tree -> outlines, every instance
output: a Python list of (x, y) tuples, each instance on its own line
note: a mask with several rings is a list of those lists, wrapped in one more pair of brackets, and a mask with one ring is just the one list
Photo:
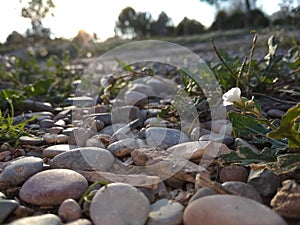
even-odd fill
[(144, 37), (150, 34), (152, 21), (152, 17), (150, 13), (146, 12), (136, 12), (132, 7), (128, 7), (124, 9), (123, 9), (120, 14), (119, 13), (118, 19), (115, 25), (115, 32), (117, 36), (122, 36), (126, 38), (135, 38), (135, 37), (139, 38)]
[(186, 17), (184, 17), (184, 19), (179, 23), (175, 29), (175, 33), (178, 35), (189, 35), (198, 34), (204, 31), (204, 26), (199, 22), (195, 20), (191, 20)]
[[(23, 17), (25, 18), (29, 18), (31, 21), (32, 31), (34, 36), (43, 37), (49, 37), (50, 33), (49, 29), (43, 27), (42, 20), (49, 14), (54, 15), (52, 11), (55, 7), (55, 6), (52, 1), (53, 0), (31, 0), (29, 1), (27, 0), (27, 6), (23, 7), (21, 12)], [(30, 34), (30, 30), (26, 33)]]
[(118, 17), (118, 19), (115, 26), (115, 32), (117, 36), (124, 36), (128, 38), (131, 38), (135, 36), (135, 31), (134, 26), (136, 17), (136, 13), (134, 9), (131, 7), (127, 7), (122, 10)]
[(167, 36), (172, 34), (173, 32), (174, 26), (172, 20), (166, 13), (162, 11), (158, 17), (157, 21), (155, 21), (152, 23), (151, 32), (152, 35), (161, 36)]

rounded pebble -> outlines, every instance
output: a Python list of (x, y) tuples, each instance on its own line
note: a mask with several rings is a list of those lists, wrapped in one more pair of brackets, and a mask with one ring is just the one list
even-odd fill
[(78, 203), (73, 199), (67, 199), (63, 201), (60, 206), (58, 212), (59, 217), (65, 222), (69, 222), (74, 221), (80, 218), (81, 216), (81, 209)]
[(225, 166), (225, 167), (221, 169), (220, 174), (220, 179), (222, 182), (231, 181), (235, 181), (246, 182), (248, 177), (248, 173), (246, 169), (242, 166), (232, 165), (228, 165), (230, 166)]
[(62, 153), (54, 157), (50, 162), (51, 168), (65, 168), (75, 170), (96, 170), (105, 172), (109, 170), (112, 166), (114, 162), (114, 157), (111, 152), (105, 149), (100, 148), (96, 147), (82, 147)]
[(225, 195), (213, 195), (200, 198), (194, 201), (188, 205), (184, 212), (183, 219), (185, 225), (202, 225), (204, 221), (206, 225), (242, 225), (286, 225), (286, 222), (276, 213), (266, 206), (250, 199), (244, 197), (224, 194)]
[(80, 198), (88, 186), (87, 180), (80, 174), (74, 171), (66, 169), (51, 169), (36, 174), (28, 179), (23, 185), (21, 189), (19, 194), (22, 200), (28, 203), (39, 205), (58, 205), (66, 199), (71, 198), (76, 199)]
[(181, 203), (171, 201), (167, 199), (160, 199), (151, 205), (148, 222), (147, 221), (147, 225), (166, 225), (164, 224), (173, 225), (178, 225), (182, 224), (184, 207)]
[(125, 225), (129, 224), (134, 225), (144, 225), (148, 217), (150, 209), (150, 205), (149, 201), (144, 194), (134, 187), (128, 184), (118, 183), (113, 183), (99, 189), (93, 199), (90, 209), (90, 213), (92, 220), (95, 225)]
[(70, 150), (78, 148), (78, 146), (76, 145), (60, 144), (56, 145), (53, 145), (48, 147), (43, 150), (43, 156), (45, 157), (52, 158), (57, 155)]
[(43, 161), (41, 158), (33, 157), (25, 157), (27, 158), (22, 158), (15, 161), (11, 162), (11, 164), (6, 167), (5, 167), (4, 171), (0, 174), (0, 190), (8, 187), (18, 185), (22, 183), (28, 179), (28, 178), (37, 173), (43, 170)]
[(53, 214), (46, 214), (44, 215), (27, 217), (16, 220), (10, 223), (9, 225), (61, 225), (61, 221), (59, 217)]

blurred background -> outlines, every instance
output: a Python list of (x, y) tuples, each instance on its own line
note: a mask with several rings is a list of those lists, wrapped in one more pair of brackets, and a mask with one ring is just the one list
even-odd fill
[(158, 39), (169, 40), (178, 37), (184, 37), (199, 35), (214, 32), (229, 30), (233, 33), (244, 28), (245, 30), (269, 28), (274, 30), (284, 27), (290, 29), (298, 29), (300, 25), (300, 0), (187, 0), (183, 1), (161, 0), (112, 0), (108, 1), (86, 0), (0, 0), (0, 53), (4, 53), (29, 46), (37, 47), (42, 45), (48, 47), (40, 54), (56, 53), (51, 44), (58, 48), (62, 45), (71, 52), (73, 56), (78, 56), (78, 51), (85, 54), (89, 51), (89, 55), (105, 51), (119, 43), (108, 47), (102, 43), (114, 42), (129, 39)]

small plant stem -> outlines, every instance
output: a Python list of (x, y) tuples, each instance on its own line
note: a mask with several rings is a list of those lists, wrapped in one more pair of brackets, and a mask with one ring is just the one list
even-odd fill
[(215, 44), (214, 43), (213, 39), (211, 39), (211, 43), (214, 50), (218, 57), (222, 63), (226, 68), (232, 75), (235, 79), (238, 79), (237, 75), (236, 75), (226, 63), (219, 52)]

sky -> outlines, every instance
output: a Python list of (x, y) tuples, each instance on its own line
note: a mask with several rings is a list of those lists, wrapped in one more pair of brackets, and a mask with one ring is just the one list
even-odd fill
[[(121, 10), (129, 6), (133, 7), (138, 12), (150, 12), (155, 20), (162, 10), (171, 18), (175, 26), (185, 17), (197, 20), (208, 28), (214, 20), (216, 12), (215, 8), (199, 0), (53, 0), (55, 6), (54, 13), (55, 17), (46, 17), (43, 21), (43, 26), (49, 28), (55, 37), (71, 38), (77, 35), (78, 31), (82, 29), (91, 34), (96, 33), (100, 41), (104, 41), (108, 38), (114, 36), (114, 26), (119, 14)], [(14, 30), (22, 34), (25, 33), (26, 29), (31, 27), (30, 20), (21, 17), (21, 9), (20, 0), (0, 0), (0, 42), (5, 42), (8, 35)], [(272, 14), (280, 9), (279, 4), (282, 0), (258, 0), (257, 5), (261, 7), (268, 14)]]

